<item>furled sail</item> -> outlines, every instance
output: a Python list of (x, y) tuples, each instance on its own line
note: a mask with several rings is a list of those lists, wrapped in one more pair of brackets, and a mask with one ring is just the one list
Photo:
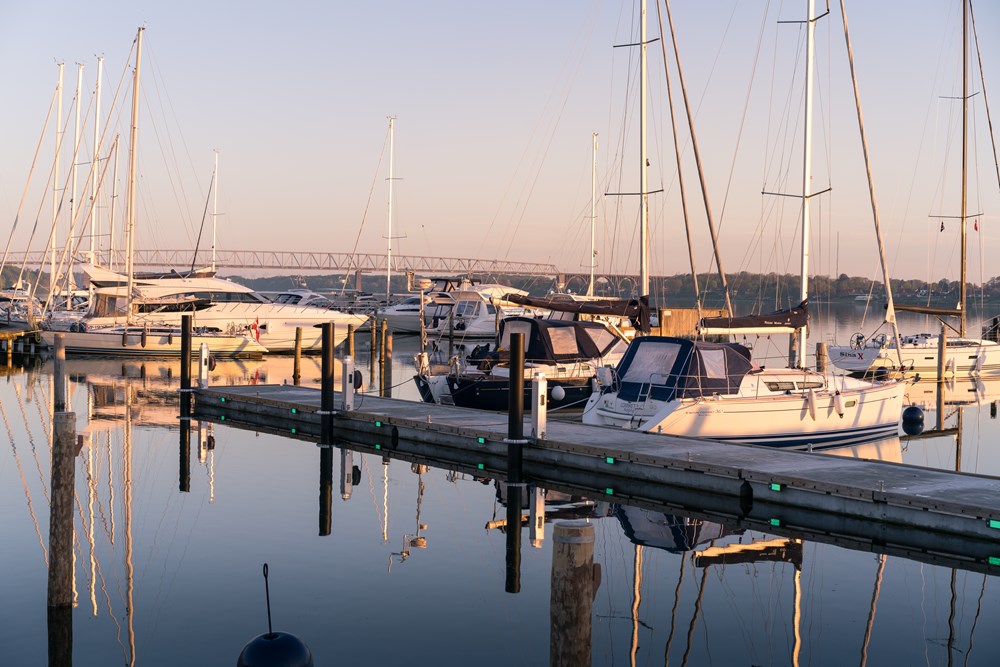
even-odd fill
[(807, 299), (795, 307), (757, 315), (750, 315), (735, 317), (703, 317), (699, 324), (699, 333), (703, 335), (760, 334), (792, 333), (806, 326), (808, 322)]
[(636, 329), (647, 334), (650, 330), (650, 313), (647, 295), (636, 299), (590, 298), (582, 300), (546, 297), (533, 297), (516, 294), (507, 294), (503, 298), (510, 302), (526, 306), (564, 312), (572, 312), (581, 314), (628, 317)]

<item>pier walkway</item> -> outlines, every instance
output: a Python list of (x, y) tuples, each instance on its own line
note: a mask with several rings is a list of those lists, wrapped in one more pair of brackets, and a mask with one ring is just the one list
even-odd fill
[[(544, 487), (588, 494), (594, 498), (661, 509), (678, 508), (691, 515), (781, 534), (785, 531), (809, 539), (940, 563), (961, 563), (964, 569), (1000, 574), (1000, 478), (870, 460), (853, 459), (799, 451), (736, 445), (549, 420), (544, 439), (523, 446), (523, 478)], [(356, 449), (496, 478), (507, 477), (507, 415), (356, 394), (354, 411), (334, 410), (332, 438)], [(196, 388), (195, 418), (317, 442), (321, 440), (321, 390), (289, 385)], [(531, 434), (531, 420), (526, 419), (524, 433)], [(340, 393), (335, 394), (335, 406), (343, 405)]]

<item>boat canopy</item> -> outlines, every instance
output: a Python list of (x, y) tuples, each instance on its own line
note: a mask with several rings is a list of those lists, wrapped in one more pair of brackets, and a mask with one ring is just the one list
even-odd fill
[(623, 317), (628, 317), (635, 329), (647, 334), (650, 330), (650, 314), (648, 296), (643, 296), (637, 299), (619, 299), (605, 298), (581, 300), (573, 300), (556, 297), (533, 297), (515, 294), (506, 294), (505, 300), (521, 305), (543, 309), (584, 314)]
[(792, 308), (756, 315), (750, 315), (735, 317), (704, 317), (699, 324), (699, 333), (703, 335), (758, 334), (792, 333), (798, 329), (804, 328), (808, 323), (808, 301), (804, 300), (799, 305)]
[(612, 351), (616, 345), (626, 345), (623, 341), (603, 325), (598, 322), (546, 320), (529, 317), (507, 317), (500, 322), (499, 349), (509, 351), (511, 335), (515, 333), (523, 333), (525, 338), (525, 361), (540, 361), (563, 362), (576, 360), (602, 358)]
[(755, 368), (747, 348), (736, 343), (711, 343), (671, 337), (649, 336), (634, 339), (616, 369), (619, 400), (638, 401), (648, 397), (655, 400), (670, 401), (676, 398), (693, 398), (718, 394), (733, 394), (737, 392), (744, 376)]

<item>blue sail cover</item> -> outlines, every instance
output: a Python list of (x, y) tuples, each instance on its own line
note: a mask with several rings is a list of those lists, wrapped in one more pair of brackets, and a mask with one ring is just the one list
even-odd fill
[(673, 337), (650, 336), (634, 339), (616, 369), (619, 400), (635, 401), (648, 397), (656, 400), (669, 401), (676, 399), (736, 393), (744, 376), (754, 368), (748, 349), (740, 344), (699, 342)]

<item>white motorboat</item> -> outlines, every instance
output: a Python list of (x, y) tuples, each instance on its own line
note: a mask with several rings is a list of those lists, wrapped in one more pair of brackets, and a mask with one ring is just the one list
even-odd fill
[[(93, 329), (63, 331), (45, 330), (40, 333), (44, 344), (50, 348), (55, 347), (55, 337), (58, 333), (63, 336), (66, 352), (74, 354), (91, 354), (115, 356), (181, 356), (181, 331), (180, 327), (140, 325), (114, 325)], [(269, 350), (254, 339), (249, 333), (229, 333), (201, 329), (192, 332), (192, 354), (197, 354), (203, 343), (207, 345), (210, 354), (216, 357), (239, 358), (259, 358)]]
[(497, 337), (500, 321), (506, 317), (522, 316), (530, 313), (545, 314), (545, 311), (535, 311), (512, 303), (503, 298), (508, 294), (517, 294), (526, 295), (527, 292), (505, 286), (492, 284), (471, 286), (461, 290), (450, 293), (450, 301), (443, 299), (438, 300), (430, 316), (430, 324), (425, 331), (432, 341), (443, 341), (451, 337), (458, 341), (475, 340), (491, 340)]

